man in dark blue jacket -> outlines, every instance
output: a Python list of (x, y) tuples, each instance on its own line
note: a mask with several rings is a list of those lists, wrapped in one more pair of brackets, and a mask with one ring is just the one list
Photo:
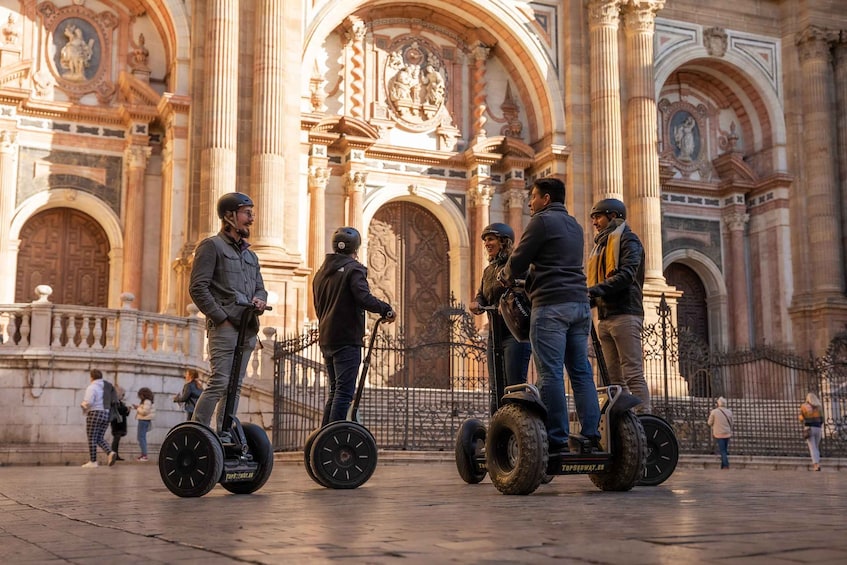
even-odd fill
[(569, 423), (564, 386), (563, 365), (567, 370), (581, 424), (581, 434), (598, 446), (599, 403), (587, 352), (591, 318), (584, 266), (584, 233), (581, 227), (564, 207), (565, 191), (564, 183), (555, 177), (536, 180), (531, 189), (529, 200), (531, 219), (504, 269), (504, 282), (513, 283), (516, 274), (531, 270), (525, 285), (532, 304), (530, 327), (530, 340), (538, 374), (538, 387), (547, 410), (546, 423), (550, 452), (568, 452)]
[(323, 264), (316, 273), (313, 282), (314, 307), (319, 321), (319, 343), (329, 377), (329, 390), (321, 425), (345, 419), (355, 391), (356, 379), (362, 356), (362, 349), (365, 330), (365, 311), (377, 313), (391, 322), (395, 320), (391, 305), (372, 296), (367, 280), (367, 268), (356, 259), (361, 242), (359, 231), (351, 227), (342, 227), (337, 229), (332, 238), (333, 253), (327, 254)]
[(641, 337), (644, 318), (643, 299), (643, 287), (645, 276), (645, 253), (639, 238), (626, 223), (626, 207), (622, 201), (609, 198), (595, 203), (590, 215), (597, 234), (594, 240), (595, 244), (588, 261), (588, 274), (589, 294), (598, 310), (598, 332), (611, 383), (619, 385), (643, 402), (633, 410), (638, 413), (650, 412), (651, 406), (649, 389), (644, 375), (642, 342)]

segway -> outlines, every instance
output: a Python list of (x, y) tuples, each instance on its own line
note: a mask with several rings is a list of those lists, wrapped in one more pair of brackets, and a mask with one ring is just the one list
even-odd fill
[(242, 314), (229, 382), (221, 435), (216, 434), (213, 429), (200, 423), (191, 421), (181, 423), (170, 430), (160, 448), (158, 464), (160, 475), (166, 487), (174, 494), (181, 497), (199, 497), (209, 493), (218, 481), (229, 492), (237, 494), (247, 494), (255, 492), (265, 484), (273, 470), (273, 449), (266, 433), (261, 427), (250, 423), (241, 423), (235, 415), (235, 400), (239, 387), (239, 373), (244, 354), (250, 347), (244, 343), (251, 316), (256, 316), (257, 310), (249, 303)]
[(393, 319), (396, 314), (392, 311), (383, 318), (377, 319), (373, 326), (366, 355), (363, 362), (354, 397), (345, 420), (331, 422), (313, 431), (307, 439), (304, 449), (304, 463), (308, 476), (321, 486), (336, 489), (355, 489), (369, 480), (376, 468), (378, 456), (376, 442), (369, 430), (358, 421), (358, 409), (366, 381), (378, 328), (382, 322)]
[[(530, 384), (513, 385), (506, 388), (499, 408), (492, 418), (487, 432), (471, 426), (461, 430), (457, 440), (457, 462), (462, 478), (471, 483), (481, 481), (487, 472), (496, 488), (504, 494), (526, 495), (535, 491), (539, 485), (555, 475), (588, 474), (593, 483), (603, 491), (626, 491), (632, 489), (642, 476), (647, 454), (647, 441), (640, 421), (630, 409), (641, 402), (618, 386), (605, 384), (598, 391), (601, 414), (599, 425), (600, 439), (598, 446), (583, 436), (572, 434), (569, 438), (569, 451), (550, 454), (545, 423), (546, 409), (535, 386)], [(485, 436), (484, 448), (480, 448), (480, 436)]]

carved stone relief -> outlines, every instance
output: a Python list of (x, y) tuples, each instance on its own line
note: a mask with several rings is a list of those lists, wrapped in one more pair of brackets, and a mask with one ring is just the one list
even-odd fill
[(671, 104), (666, 98), (659, 101), (659, 107), (662, 117), (664, 142), (661, 157), (668, 159), (680, 173), (683, 178), (689, 178), (697, 171), (700, 179), (705, 180), (712, 176), (713, 170), (709, 153), (709, 135), (711, 135), (709, 121), (709, 111), (702, 103), (696, 107), (682, 100)]
[(398, 122), (416, 130), (423, 130), (439, 125), (441, 116), (444, 111), (447, 94), (447, 75), (445, 65), (437, 52), (437, 48), (421, 38), (405, 37), (396, 41), (389, 50), (384, 72), (384, 81), (388, 102)]

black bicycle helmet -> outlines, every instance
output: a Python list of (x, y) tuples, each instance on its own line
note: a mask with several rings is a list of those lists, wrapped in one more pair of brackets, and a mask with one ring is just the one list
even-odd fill
[(609, 198), (598, 201), (592, 208), (590, 215), (591, 218), (596, 214), (606, 214), (604, 215), (616, 214), (618, 218), (626, 219), (626, 208), (623, 202), (617, 199), (612, 198)]
[(218, 199), (217, 204), (217, 212), (220, 219), (223, 219), (227, 212), (233, 211), (237, 211), (239, 208), (247, 206), (254, 206), (253, 201), (245, 194), (237, 192), (233, 192), (225, 194)]
[(506, 238), (514, 242), (515, 235), (513, 229), (507, 224), (497, 222), (490, 224), (483, 229), (481, 237), (484, 240), (487, 235), (494, 235), (501, 238)]
[(333, 251), (349, 255), (357, 252), (361, 244), (361, 237), (358, 231), (352, 227), (339, 227), (334, 233), (332, 237), (332, 245)]

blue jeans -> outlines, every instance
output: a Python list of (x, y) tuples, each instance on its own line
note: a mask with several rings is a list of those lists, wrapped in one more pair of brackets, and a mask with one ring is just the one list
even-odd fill
[[(226, 323), (208, 329), (207, 333), (211, 372), (208, 385), (195, 404), (192, 420), (211, 427), (211, 419), (213, 412), (217, 410), (216, 422), (214, 428), (217, 432), (221, 431), (234, 355), (238, 336), (238, 329), (230, 323)], [(234, 401), (233, 416), (237, 413), (241, 385), (257, 339), (255, 335), (248, 338), (238, 375), (239, 380)]]
[(495, 383), (494, 376), (494, 349), (496, 347), (490, 334), (487, 351), (487, 359), (489, 372), (490, 408), (490, 414), (494, 413), (506, 386), (527, 383), (528, 368), (532, 351), (530, 344), (517, 341), (510, 333), (500, 339), (503, 352), (503, 366), (499, 378), (499, 383)]
[(728, 453), (728, 447), (730, 438), (716, 438), (716, 440), (721, 459), (721, 468), (729, 468)]
[(574, 395), (577, 412), (580, 419), (582, 436), (597, 437), (600, 412), (596, 388), (587, 352), (591, 316), (588, 302), (572, 302), (560, 304), (533, 306), (530, 324), (530, 339), (538, 376), (538, 387), (547, 411), (547, 426), (548, 440), (552, 450), (566, 446), (569, 430), (567, 404), (564, 387), (563, 366), (567, 371)]
[(342, 346), (337, 348), (322, 347), (321, 350), (328, 374), (329, 390), (323, 413), (322, 426), (335, 421), (345, 420), (354, 395), (359, 368), (362, 356), (362, 346)]
[(141, 451), (141, 455), (147, 456), (147, 434), (150, 428), (151, 422), (150, 420), (138, 420), (137, 435), (137, 439)]

